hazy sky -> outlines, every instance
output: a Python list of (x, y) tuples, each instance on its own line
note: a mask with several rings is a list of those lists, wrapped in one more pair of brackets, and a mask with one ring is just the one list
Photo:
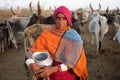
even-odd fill
[(107, 6), (109, 6), (109, 9), (116, 9), (116, 7), (119, 7), (120, 9), (120, 0), (4, 0), (0, 0), (0, 9), (8, 9), (12, 6), (14, 8), (16, 8), (18, 6), (22, 7), (29, 8), (29, 3), (32, 1), (32, 4), (35, 8), (37, 6), (37, 2), (40, 1), (40, 3), (41, 7), (45, 9), (49, 9), (50, 5), (51, 6), (53, 10), (55, 5), (57, 8), (58, 6), (63, 5), (67, 6), (70, 10), (74, 10), (81, 7), (84, 8), (89, 8), (89, 4), (91, 3), (93, 7), (93, 8), (97, 9), (98, 7), (99, 2), (101, 4), (101, 8), (104, 10), (106, 10)]

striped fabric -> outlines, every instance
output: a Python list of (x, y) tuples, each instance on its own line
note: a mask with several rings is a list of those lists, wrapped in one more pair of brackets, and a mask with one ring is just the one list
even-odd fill
[(57, 60), (68, 65), (69, 67), (74, 69), (76, 64), (80, 57), (82, 50), (83, 46), (83, 42), (80, 36), (74, 29), (71, 29), (69, 30), (65, 33), (60, 41), (59, 45), (56, 51), (55, 58)]

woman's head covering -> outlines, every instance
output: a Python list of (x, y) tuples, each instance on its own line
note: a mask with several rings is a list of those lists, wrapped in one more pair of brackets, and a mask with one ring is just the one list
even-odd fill
[(71, 18), (71, 14), (69, 10), (69, 9), (64, 6), (61, 6), (57, 8), (54, 12), (54, 17), (53, 15), (54, 21), (55, 22), (57, 14), (59, 13), (63, 13), (65, 16), (68, 22), (69, 26), (72, 26)]

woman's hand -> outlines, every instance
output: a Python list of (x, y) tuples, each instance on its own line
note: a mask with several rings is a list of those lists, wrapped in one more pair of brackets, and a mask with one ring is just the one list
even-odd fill
[(51, 66), (45, 66), (45, 67), (40, 69), (35, 72), (35, 74), (39, 77), (43, 78), (44, 77), (49, 76), (53, 73), (57, 72), (58, 71), (58, 67), (56, 66), (49, 67)]
[(36, 63), (32, 63), (29, 65), (29, 69), (34, 73), (40, 69), (39, 65)]

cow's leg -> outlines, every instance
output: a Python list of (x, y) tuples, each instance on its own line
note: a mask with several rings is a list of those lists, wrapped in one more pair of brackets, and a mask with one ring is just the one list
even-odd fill
[(1, 47), (2, 45), (0, 41), (0, 54), (2, 52)]
[(95, 36), (93, 32), (91, 35), (92, 39), (91, 37), (91, 44), (93, 45), (94, 44)]
[(17, 42), (16, 41), (13, 35), (13, 33), (10, 25), (7, 21), (7, 25), (10, 26), (8, 28), (9, 38), (13, 44), (16, 49), (18, 50)]
[(4, 38), (2, 41), (2, 47), (1, 45), (2, 53), (4, 53)]
[(117, 38), (118, 43), (120, 44), (120, 32)]
[(99, 34), (97, 33), (95, 33), (96, 41), (96, 54), (100, 53), (99, 52)]
[(27, 59), (26, 55), (25, 58), (24, 65), (26, 72), (26, 74), (29, 78), (30, 74), (30, 71), (28, 67), (25, 62)]
[[(30, 46), (29, 42), (28, 37), (25, 37), (24, 39), (24, 43), (25, 55), (25, 62), (30, 55), (28, 55), (28, 49)], [(29, 70), (27, 65), (25, 64), (24, 64), (27, 76), (29, 77), (30, 75), (30, 70)], [(34, 80), (34, 79), (33, 78), (33, 80)]]
[(24, 40), (24, 45), (25, 55), (27, 53), (27, 49), (28, 45), (27, 41), (27, 37), (25, 37)]
[(14, 46), (18, 51), (18, 48), (17, 43), (15, 39), (12, 39), (12, 41), (14, 45)]
[(85, 30), (84, 30), (83, 26), (80, 25), (78, 28), (79, 33), (83, 34), (84, 35), (85, 34)]
[(100, 36), (99, 40), (100, 38), (99, 45), (99, 51), (101, 48), (101, 46), (103, 38), (104, 38), (105, 32), (101, 32)]
[(116, 39), (120, 31), (120, 28), (119, 28), (113, 39), (113, 40), (117, 40)]
[(113, 38), (114, 42), (115, 41), (118, 35), (117, 32)]

